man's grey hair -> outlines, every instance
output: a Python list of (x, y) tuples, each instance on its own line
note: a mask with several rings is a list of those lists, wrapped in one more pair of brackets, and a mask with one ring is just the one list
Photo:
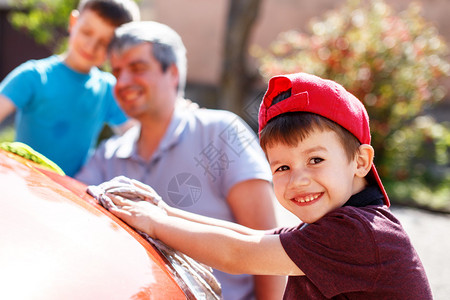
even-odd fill
[(162, 69), (165, 72), (170, 65), (175, 64), (178, 69), (179, 74), (178, 95), (183, 97), (186, 81), (187, 66), (186, 49), (181, 38), (173, 29), (166, 25), (157, 22), (149, 21), (143, 21), (139, 22), (133, 22), (127, 23), (117, 28), (113, 39), (109, 46), (109, 52), (116, 52), (120, 53), (127, 50), (131, 47), (144, 43), (152, 43), (153, 55), (157, 61), (161, 63)]

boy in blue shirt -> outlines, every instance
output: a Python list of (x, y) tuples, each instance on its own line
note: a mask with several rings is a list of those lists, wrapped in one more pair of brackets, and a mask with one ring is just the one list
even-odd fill
[(45, 59), (27, 61), (11, 72), (0, 84), (0, 122), (16, 110), (15, 123), (16, 135), (15, 140), (26, 144), (59, 165), (67, 175), (72, 176), (80, 169), (95, 146), (99, 135), (106, 122), (121, 131), (128, 127), (126, 117), (116, 103), (113, 94), (114, 76), (97, 68), (104, 63), (107, 57), (107, 48), (113, 36), (115, 28), (124, 23), (139, 19), (139, 9), (133, 0), (81, 0), (77, 10), (72, 11), (69, 21), (69, 38), (67, 51), (61, 55), (53, 55)]

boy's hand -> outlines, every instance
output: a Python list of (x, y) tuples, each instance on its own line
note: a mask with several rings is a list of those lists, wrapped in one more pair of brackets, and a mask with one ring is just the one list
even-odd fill
[(144, 200), (154, 204), (155, 205), (156, 205), (166, 212), (167, 215), (170, 207), (166, 202), (162, 200), (162, 199), (152, 187), (134, 179), (131, 180), (131, 181), (133, 185), (139, 189), (140, 191), (144, 191), (144, 193), (141, 192), (144, 197)]
[(109, 207), (109, 211), (132, 227), (146, 233), (153, 238), (156, 238), (155, 233), (155, 226), (158, 222), (162, 222), (162, 218), (166, 217), (167, 213), (159, 207), (147, 201), (136, 201), (127, 200), (119, 196), (112, 194), (107, 194), (116, 206)]

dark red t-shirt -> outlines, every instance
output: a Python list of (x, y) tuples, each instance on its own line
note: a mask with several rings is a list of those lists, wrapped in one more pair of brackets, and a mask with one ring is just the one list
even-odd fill
[(278, 231), (282, 245), (289, 256), (307, 276), (289, 276), (284, 299), (398, 299), (432, 299), (431, 290), (422, 264), (406, 233), (399, 222), (386, 206), (374, 206), (358, 207), (344, 206), (333, 211), (314, 223), (294, 228), (285, 228)]

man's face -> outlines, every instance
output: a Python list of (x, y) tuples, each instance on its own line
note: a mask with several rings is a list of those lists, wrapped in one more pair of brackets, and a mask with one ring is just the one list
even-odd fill
[(176, 68), (173, 64), (163, 73), (161, 65), (153, 56), (152, 51), (152, 45), (149, 43), (144, 43), (129, 48), (121, 53), (112, 52), (110, 59), (113, 74), (117, 80), (114, 91), (119, 104), (128, 116), (138, 119), (150, 115), (158, 115), (168, 110), (172, 110), (177, 96), (178, 73)]
[(67, 64), (74, 69), (81, 72), (88, 72), (94, 66), (100, 66), (105, 62), (107, 55), (107, 48), (114, 34), (115, 27), (103, 19), (94, 11), (87, 9), (80, 14), (76, 11), (73, 11), (70, 18), (69, 29), (70, 34), (68, 52), (66, 59)]
[(273, 176), (275, 194), (280, 204), (290, 211), (306, 223), (313, 223), (329, 212), (343, 205), (353, 194), (357, 192), (355, 182), (357, 167), (355, 160), (349, 161), (344, 149), (336, 133), (330, 130), (321, 131), (316, 128), (312, 133), (293, 147), (280, 143), (276, 143), (272, 146), (266, 148), (268, 158)]

